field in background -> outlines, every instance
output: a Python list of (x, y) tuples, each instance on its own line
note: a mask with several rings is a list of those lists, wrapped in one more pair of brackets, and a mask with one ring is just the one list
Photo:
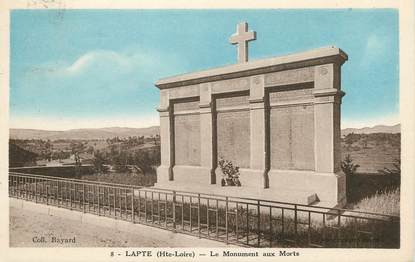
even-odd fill
[(354, 161), (352, 162), (360, 165), (357, 171), (359, 173), (364, 173), (377, 174), (379, 170), (383, 170), (385, 168), (393, 168), (393, 164), (400, 159), (401, 146), (400, 139), (401, 138), (400, 133), (392, 134), (385, 133), (363, 134), (357, 134), (351, 133), (342, 138), (342, 160), (349, 154)]

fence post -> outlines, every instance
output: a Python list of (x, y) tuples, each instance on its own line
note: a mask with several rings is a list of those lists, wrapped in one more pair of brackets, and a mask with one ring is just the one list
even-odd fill
[(176, 191), (173, 191), (173, 199), (172, 206), (173, 226), (173, 232), (176, 232), (176, 214), (175, 210), (176, 204)]
[(131, 188), (132, 193), (131, 202), (131, 211), (132, 223), (135, 223), (135, 218), (134, 203), (134, 188)]
[(56, 181), (57, 185), (57, 189), (55, 202), (56, 201), (57, 201), (59, 208), (61, 205), (61, 204), (59, 200), (59, 181)]
[(258, 237), (257, 242), (258, 248), (260, 245), (260, 200), (258, 200), (257, 203), (257, 228), (258, 232), (257, 233)]
[(98, 216), (100, 216), (100, 186), (97, 186), (98, 191), (97, 195), (98, 193), (97, 197), (98, 197), (97, 201), (98, 211)]
[(215, 213), (216, 226), (215, 231), (216, 229), (216, 238), (218, 238), (219, 234), (219, 207), (218, 202), (219, 202), (217, 198), (216, 201), (216, 215)]
[(181, 195), (181, 228), (184, 232), (184, 197), (185, 196)]
[(145, 195), (144, 193), (144, 213), (145, 223), (147, 223), (147, 191), (144, 191)]
[(83, 191), (82, 204), (82, 209), (84, 214), (85, 212), (85, 185), (83, 182), (83, 189), (82, 193)]
[(209, 233), (210, 227), (209, 222), (210, 224), (209, 217), (209, 198), (207, 198), (207, 209), (206, 214), (207, 212), (207, 219), (206, 217), (207, 221), (207, 234), (209, 238), (210, 235), (210, 231)]
[(151, 222), (153, 225), (154, 221), (154, 191), (152, 191), (151, 194)]
[(141, 192), (139, 188), (138, 190), (138, 220), (139, 222), (137, 223), (140, 223), (141, 217)]
[(113, 187), (114, 194), (114, 198), (113, 202), (114, 206), (114, 215), (115, 219), (117, 215), (116, 208), (117, 210), (116, 203), (116, 196), (117, 198), (116, 189), (118, 188)]
[(281, 211), (281, 242), (284, 243), (285, 239), (285, 228), (284, 230), (285, 226), (284, 215), (284, 210), (286, 209), (282, 208)]
[(70, 182), (69, 181), (70, 185), (69, 183), (70, 187), (69, 191), (70, 197), (70, 210), (72, 210), (72, 183)]
[(239, 231), (238, 226), (238, 202), (236, 202), (235, 217), (235, 228), (236, 242), (238, 243), (239, 236), (238, 235), (238, 229)]
[(323, 243), (322, 244), (324, 248), (326, 244), (325, 240), (326, 242), (326, 215), (327, 214), (323, 213), (323, 224), (322, 241)]
[(341, 211), (342, 210), (338, 209), (338, 214), (337, 229), (338, 227), (337, 232), (338, 248), (341, 246), (341, 237), (340, 239), (341, 235), (340, 229), (341, 223)]
[(50, 204), (49, 203), (48, 199), (49, 201), (49, 185), (47, 185), (46, 188), (46, 205)]
[(200, 239), (201, 237), (201, 232), (200, 217), (200, 192), (198, 195), (198, 235)]
[(272, 232), (272, 208), (270, 205), (269, 210), (269, 214), (270, 232), (269, 247), (272, 248), (273, 235)]
[(168, 195), (169, 194), (165, 193), (165, 203), (164, 208), (165, 224), (165, 228), (167, 228), (167, 207), (168, 199)]
[(249, 245), (249, 205), (247, 202), (246, 207), (246, 235), (247, 233), (246, 240), (246, 244)]
[(226, 197), (226, 202), (225, 217), (225, 222), (226, 238), (226, 243), (227, 245), (229, 241), (228, 236), (229, 238), (228, 231), (228, 197)]
[(311, 242), (311, 213), (309, 210), (308, 215), (308, 246), (310, 246)]
[(189, 214), (190, 228), (190, 232), (191, 234), (193, 230), (192, 229), (192, 196), (190, 196), (189, 210)]
[(295, 209), (294, 218), (294, 223), (295, 239), (295, 243), (297, 247), (298, 245), (298, 237), (297, 222), (297, 205), (294, 205), (294, 211)]
[(35, 177), (35, 203), (39, 202), (38, 201), (37, 192), (37, 180)]

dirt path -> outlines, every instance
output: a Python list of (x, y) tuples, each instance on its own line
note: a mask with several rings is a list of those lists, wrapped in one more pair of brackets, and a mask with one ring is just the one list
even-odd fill
[[(130, 225), (140, 227), (140, 234), (126, 232), (111, 228), (90, 224), (81, 223), (77, 221), (49, 215), (24, 209), (11, 207), (10, 210), (10, 247), (222, 247), (227, 245), (222, 243), (198, 238), (181, 234), (176, 234), (172, 232), (147, 226), (139, 225)], [(75, 237), (75, 243), (72, 242)]]

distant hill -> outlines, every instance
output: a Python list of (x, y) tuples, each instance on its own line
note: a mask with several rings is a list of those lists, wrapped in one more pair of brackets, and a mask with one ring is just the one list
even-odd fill
[(400, 133), (401, 131), (401, 125), (399, 124), (398, 124), (391, 126), (381, 125), (377, 125), (373, 127), (355, 128), (350, 128), (342, 129), (341, 132), (342, 135), (346, 135), (350, 133), (362, 134), (381, 133)]
[(155, 135), (159, 134), (159, 126), (154, 126), (146, 128), (136, 128), (118, 127), (98, 128), (78, 129), (74, 129), (63, 131), (35, 130), (37, 129), (10, 129), (10, 139), (48, 139), (52, 140), (65, 139), (75, 139), (82, 140), (99, 139), (103, 139), (112, 138), (117, 136), (121, 138), (137, 136), (148, 136)]
[[(112, 138), (117, 136), (121, 138), (136, 136), (152, 136), (159, 134), (159, 125), (146, 128), (139, 128), (117, 127), (98, 128), (74, 129), (63, 131), (55, 131), (31, 129), (10, 129), (10, 138), (15, 139), (48, 139), (52, 140), (63, 139), (76, 139), (83, 140)], [(355, 128), (346, 128), (341, 131), (342, 135), (346, 135), (350, 133), (368, 134), (373, 133), (401, 133), (401, 124), (391, 126), (379, 125), (373, 127)]]

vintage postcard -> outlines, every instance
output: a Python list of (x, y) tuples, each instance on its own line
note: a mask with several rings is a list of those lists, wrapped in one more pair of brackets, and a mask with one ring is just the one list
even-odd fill
[(306, 261), (413, 261), (414, 104), (414, 36), (413, 1), (356, 2), (298, 2), (250, 5), (234, 2), (214, 3), (109, 1), (95, 2), (29, 0), (2, 4), (1, 34), (2, 46), (0, 78), (2, 82), (1, 137), (2, 204), (1, 261), (159, 261), (267, 261), (290, 259)]

